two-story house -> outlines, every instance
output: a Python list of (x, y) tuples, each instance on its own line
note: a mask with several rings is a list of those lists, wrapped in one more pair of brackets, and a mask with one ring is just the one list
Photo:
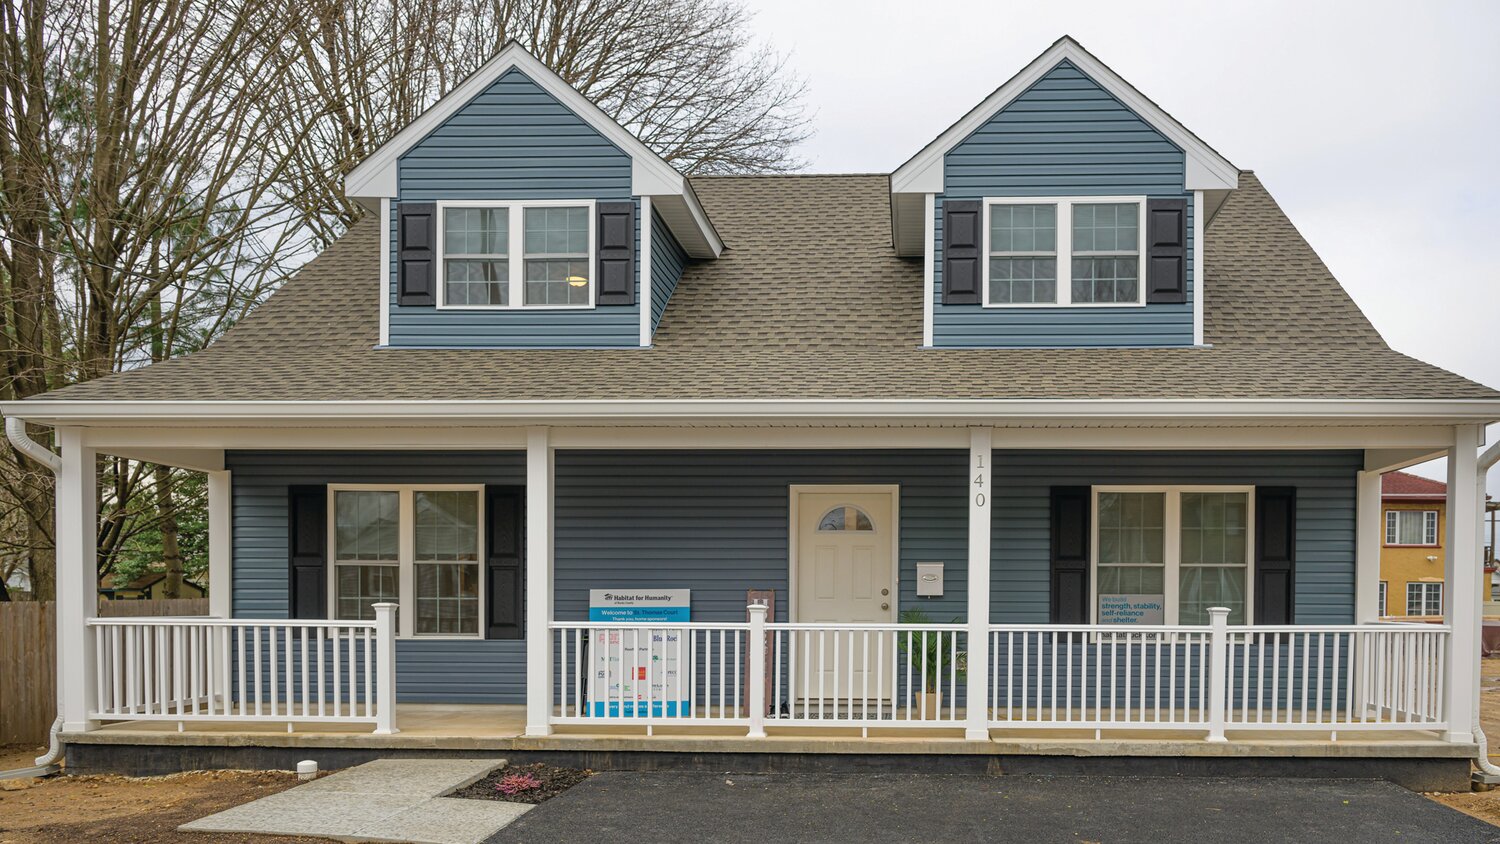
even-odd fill
[[(520, 753), (610, 751), (589, 764), (624, 764), (638, 750), (721, 763), (790, 752), (824, 766), (860, 753), (942, 755), (953, 764), (1047, 771), (1089, 760), (1347, 774), (1373, 770), (1432, 787), (1465, 782), (1475, 743), (1478, 595), (1452, 595), (1450, 625), (1378, 625), (1380, 473), (1446, 454), (1448, 582), (1477, 580), (1477, 458), (1484, 423), (1500, 419), (1500, 393), (1389, 349), (1253, 173), (1238, 168), (1072, 40), (1062, 38), (889, 175), (683, 176), (520, 47), (512, 44), (346, 176), (346, 190), (369, 214), (227, 335), (202, 352), (3, 406), (12, 439), (58, 472), (59, 695), (70, 764), (84, 770), (354, 759), (399, 747)], [(103, 452), (209, 472), (212, 620), (97, 619), (93, 601), (95, 456)], [(61, 458), (31, 446), (20, 421), (56, 429)]]

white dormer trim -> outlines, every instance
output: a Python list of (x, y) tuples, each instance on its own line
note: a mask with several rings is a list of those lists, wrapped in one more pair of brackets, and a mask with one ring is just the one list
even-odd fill
[(1238, 169), (1135, 88), (1101, 62), (1070, 37), (1064, 36), (895, 171), (890, 178), (892, 194), (944, 193), (944, 160), (947, 153), (1063, 61), (1069, 61), (1184, 151), (1186, 159), (1185, 190), (1234, 190), (1238, 185)]
[(661, 157), (515, 41), (511, 41), (492, 58), (345, 175), (345, 194), (352, 199), (397, 198), (399, 158), (511, 69), (516, 68), (626, 153), (632, 160), (632, 195), (657, 197), (663, 217), (687, 253), (696, 258), (716, 258), (724, 247), (686, 178)]

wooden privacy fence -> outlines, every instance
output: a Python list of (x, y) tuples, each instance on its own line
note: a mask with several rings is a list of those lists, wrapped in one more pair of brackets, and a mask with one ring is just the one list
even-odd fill
[[(55, 714), (56, 616), (53, 602), (0, 602), (0, 744), (45, 744)], [(106, 617), (202, 616), (208, 614), (208, 600), (204, 598), (169, 600), (101, 600), (99, 616)]]

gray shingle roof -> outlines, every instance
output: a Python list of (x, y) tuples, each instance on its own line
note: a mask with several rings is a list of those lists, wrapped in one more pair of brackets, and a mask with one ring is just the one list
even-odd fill
[(484, 350), (377, 349), (377, 226), (367, 219), (300, 271), (239, 326), (201, 353), (52, 392), (45, 398), (71, 400), (285, 400), (850, 399), (979, 398), (989, 399), (1192, 398), (1451, 399), (1500, 397), (1497, 391), (1390, 350), (1256, 178), (1248, 172), (1207, 230), (1206, 349), (1104, 349), (922, 350), (921, 261), (897, 258), (890, 244), (888, 179), (881, 175), (698, 177), (693, 184), (730, 249), (719, 260), (690, 266), (669, 303), (654, 348), (621, 350)]

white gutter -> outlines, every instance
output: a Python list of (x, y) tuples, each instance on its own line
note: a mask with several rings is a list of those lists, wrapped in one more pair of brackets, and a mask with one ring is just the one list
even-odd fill
[(341, 401), (92, 401), (36, 400), (0, 403), (0, 412), (39, 422), (126, 421), (198, 422), (235, 419), (303, 421), (495, 421), (536, 422), (540, 420), (699, 420), (836, 419), (973, 421), (1074, 419), (1097, 422), (1104, 419), (1167, 421), (1260, 418), (1278, 420), (1447, 419), (1451, 424), (1500, 421), (1500, 399), (1413, 400), (1242, 399), (1096, 399), (1090, 400), (992, 399), (775, 399), (759, 400), (631, 399), (562, 401), (539, 400)]
[[(1484, 774), (1491, 778), (1500, 778), (1500, 767), (1489, 761), (1487, 737), (1480, 724), (1480, 709), (1477, 699), (1473, 711), (1473, 719), (1472, 732), (1476, 741), (1477, 751), (1475, 765)], [(1479, 500), (1483, 502), (1488, 470), (1500, 461), (1500, 441), (1497, 441), (1479, 456), (1477, 466), (1477, 477), (1476, 482), (1479, 488)], [(1481, 617), (1479, 635), (1483, 636), (1483, 622)], [(1480, 697), (1476, 690), (1476, 698)]]
[(19, 416), (7, 415), (5, 422), (5, 430), (8, 439), (20, 452), (50, 469), (54, 474), (62, 469), (62, 459), (48, 448), (30, 438), (25, 426), (25, 420)]
[[(5, 421), (5, 430), (7, 438), (18, 451), (45, 466), (55, 474), (62, 470), (62, 459), (50, 449), (31, 439), (26, 429), (25, 419), (15, 416), (7, 415)], [(49, 732), (49, 745), (48, 752), (34, 760), (36, 766), (42, 767), (52, 766), (61, 755), (62, 749), (60, 738), (63, 722), (62, 708), (60, 698), (57, 702), (57, 715)]]

